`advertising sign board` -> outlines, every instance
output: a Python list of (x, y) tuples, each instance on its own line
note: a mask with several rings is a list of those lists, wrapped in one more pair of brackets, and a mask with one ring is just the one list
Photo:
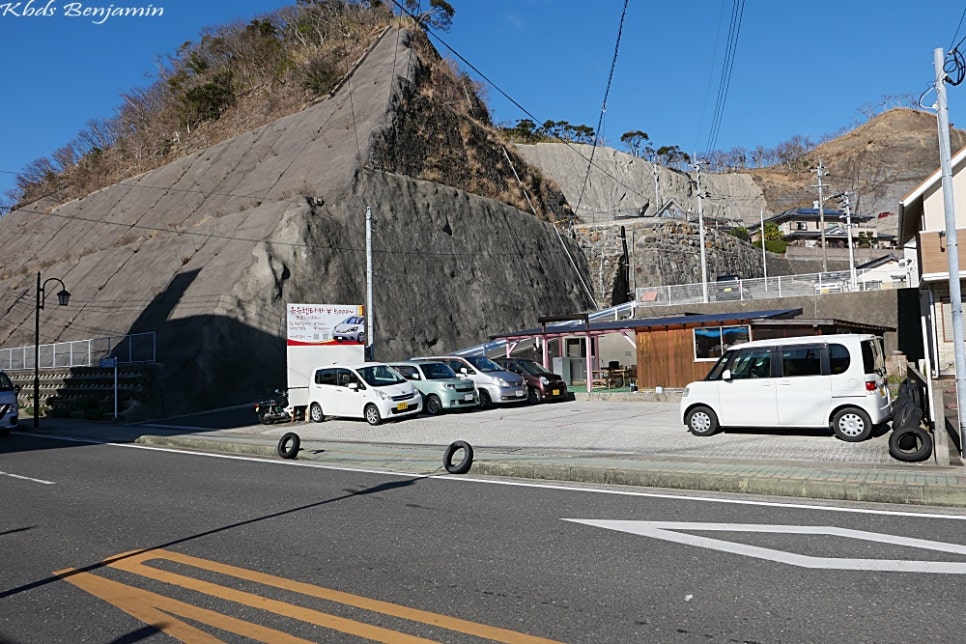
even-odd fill
[(335, 363), (357, 363), (365, 360), (365, 327), (364, 306), (358, 305), (311, 304), (289, 304), (287, 312), (287, 382), (290, 406), (301, 407), (308, 405), (308, 380), (315, 368)]

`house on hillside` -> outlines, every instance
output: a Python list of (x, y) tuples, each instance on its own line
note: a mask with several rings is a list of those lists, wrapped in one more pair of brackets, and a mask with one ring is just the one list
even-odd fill
[[(823, 219), (825, 227), (825, 245), (830, 248), (848, 248), (848, 238), (846, 225), (847, 217), (844, 211), (825, 209), (821, 214), (817, 208), (796, 208), (790, 209), (766, 219), (765, 223), (775, 223), (787, 243), (793, 246), (821, 247)], [(871, 215), (851, 214), (848, 218), (852, 226), (852, 241), (854, 249), (864, 247), (876, 249), (893, 248), (895, 244), (895, 235), (880, 232), (873, 227), (864, 225), (877, 218)], [(761, 223), (748, 225), (749, 234), (754, 242), (759, 238)]]
[[(900, 201), (898, 240), (906, 252), (906, 257), (914, 263), (910, 279), (910, 286), (919, 285), (922, 314), (929, 320), (927, 325), (932, 337), (927, 339), (933, 348), (931, 369), (936, 376), (954, 375), (954, 347), (949, 283), (950, 273), (948, 261), (942, 173), (940, 168)], [(966, 148), (962, 148), (952, 159), (952, 188), (954, 196), (955, 226), (958, 245), (962, 250), (962, 241), (966, 239)], [(961, 287), (966, 276), (966, 254), (960, 250), (958, 272)]]

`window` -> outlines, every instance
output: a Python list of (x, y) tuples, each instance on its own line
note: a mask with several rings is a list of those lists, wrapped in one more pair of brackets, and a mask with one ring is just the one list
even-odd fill
[(713, 360), (718, 358), (731, 346), (750, 341), (750, 326), (736, 326), (734, 327), (704, 327), (694, 329), (694, 350), (695, 360)]
[[(851, 360), (849, 350), (841, 344), (830, 344), (828, 348), (829, 350), (830, 372), (832, 375), (839, 374), (846, 372), (850, 364)], [(863, 353), (865, 353), (865, 343), (863, 343)], [(867, 368), (866, 372), (870, 373)]]
[(783, 377), (789, 377), (822, 375), (821, 358), (821, 345), (803, 345), (792, 347), (783, 347), (782, 353)]
[(321, 385), (336, 385), (336, 374), (335, 369), (322, 369), (315, 372), (315, 383)]
[(760, 378), (766, 378), (771, 376), (771, 351), (767, 348), (760, 348), (758, 349), (750, 349), (738, 352), (731, 366), (731, 375), (733, 379)]

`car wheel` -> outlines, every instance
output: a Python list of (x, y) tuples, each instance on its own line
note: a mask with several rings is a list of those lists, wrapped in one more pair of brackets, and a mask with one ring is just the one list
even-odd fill
[(378, 408), (373, 404), (368, 404), (364, 409), (364, 415), (365, 419), (369, 425), (374, 426), (379, 425), (382, 421)]
[(871, 419), (866, 412), (858, 408), (845, 408), (835, 413), (832, 420), (832, 429), (836, 436), (842, 440), (849, 442), (857, 442), (865, 440), (871, 435), (872, 429)]
[(365, 332), (360, 332), (357, 337), (357, 341), (361, 344), (365, 344)]
[(527, 402), (530, 404), (538, 404), (541, 400), (541, 398), (539, 390), (535, 388), (528, 388), (528, 397)]
[(708, 407), (700, 405), (690, 409), (685, 418), (685, 423), (691, 433), (697, 436), (709, 436), (715, 433), (719, 430), (719, 422), (715, 413)]
[(317, 403), (312, 403), (309, 410), (309, 416), (311, 421), (317, 423), (323, 422), (325, 418), (321, 406)]
[(424, 407), (427, 414), (432, 415), (438, 415), (442, 410), (442, 405), (438, 396), (434, 395), (429, 395), (426, 399)]
[(924, 460), (932, 454), (933, 442), (929, 433), (921, 427), (903, 427), (893, 430), (889, 440), (889, 454), (898, 460), (906, 462), (914, 462)]
[(479, 394), (479, 407), (482, 409), (490, 409), (493, 405), (492, 400), (488, 391), (484, 389), (480, 389)]

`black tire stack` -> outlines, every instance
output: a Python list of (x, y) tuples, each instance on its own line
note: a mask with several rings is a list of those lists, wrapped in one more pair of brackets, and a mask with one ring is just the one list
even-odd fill
[(900, 386), (899, 392), (893, 407), (893, 429), (889, 441), (889, 447), (890, 455), (895, 459), (907, 462), (913, 462), (925, 460), (932, 454), (933, 446), (933, 440), (928, 430), (922, 427), (923, 409), (922, 403), (923, 397), (919, 383), (907, 377)]

